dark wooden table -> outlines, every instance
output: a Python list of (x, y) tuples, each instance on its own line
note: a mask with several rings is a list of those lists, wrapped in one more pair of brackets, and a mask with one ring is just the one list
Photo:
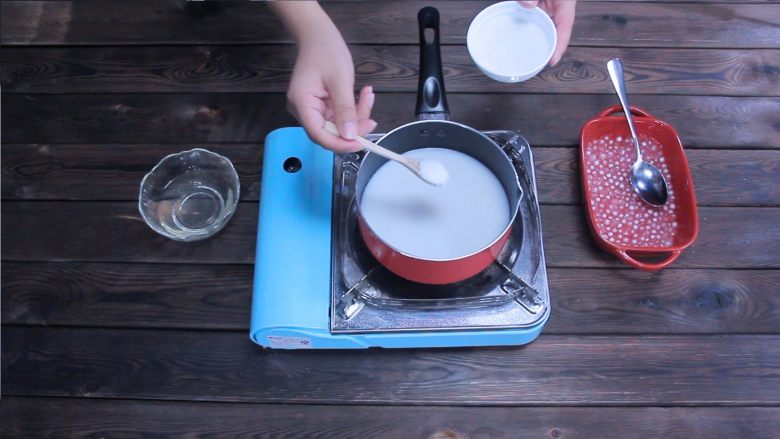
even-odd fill
[[(769, 1), (664, 2), (580, 2), (571, 46), (561, 64), (518, 86), (492, 82), (475, 69), (463, 44), (469, 20), (489, 2), (434, 2), (442, 16), (444, 70), (454, 119), (482, 129), (518, 129), (527, 135), (535, 151), (553, 312), (541, 338), (526, 347), (355, 351), (264, 351), (247, 339), (263, 139), (271, 129), (295, 123), (283, 108), (295, 48), (264, 4), (143, 0), (139, 2), (1, 2), (2, 151), (2, 433), (8, 437), (188, 437), (212, 436), (373, 438), (778, 437), (780, 430), (780, 5)], [(688, 154), (698, 195), (701, 228), (698, 240), (673, 266), (657, 274), (630, 269), (596, 248), (585, 225), (578, 184), (577, 143), (582, 123), (616, 101), (603, 64), (614, 55), (625, 60), (632, 100), (677, 127)], [(183, 245), (157, 236), (142, 221), (135, 206), (139, 180), (163, 155), (200, 145), (227, 155), (237, 165), (242, 181), (242, 199), (236, 216), (221, 234), (204, 242)], [(415, 14), (424, 2), (326, 2), (325, 6), (352, 45), (359, 85), (373, 84), (378, 93), (375, 115), (381, 131), (412, 120), (418, 56)]]

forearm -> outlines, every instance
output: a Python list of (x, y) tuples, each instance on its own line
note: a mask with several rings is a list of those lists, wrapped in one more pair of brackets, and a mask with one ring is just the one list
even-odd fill
[(338, 30), (328, 16), (316, 1), (273, 1), (268, 3), (269, 7), (281, 20), (295, 41), (299, 46), (313, 44), (324, 39), (335, 38), (341, 38)]

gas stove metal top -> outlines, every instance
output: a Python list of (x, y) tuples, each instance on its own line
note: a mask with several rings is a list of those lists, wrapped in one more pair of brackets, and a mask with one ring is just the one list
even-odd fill
[(493, 131), (485, 133), (505, 150), (517, 169), (523, 194), (521, 205), (510, 240), (494, 264), (476, 276), (461, 282), (440, 286), (425, 285), (407, 281), (391, 273), (374, 260), (366, 248), (357, 229), (354, 194), (355, 179), (363, 153), (336, 156), (334, 166), (334, 185), (332, 213), (330, 332), (348, 334), (380, 332), (462, 330), (526, 328), (537, 324), (549, 315), (549, 296), (542, 240), (542, 234), (532, 155), (527, 140), (513, 131)]

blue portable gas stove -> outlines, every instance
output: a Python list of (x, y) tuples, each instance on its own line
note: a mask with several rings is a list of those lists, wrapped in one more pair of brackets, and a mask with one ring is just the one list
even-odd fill
[(481, 273), (467, 280), (447, 285), (428, 285), (411, 282), (392, 274), (374, 259), (365, 247), (357, 226), (354, 189), (357, 172), (363, 152), (337, 156), (313, 143), (301, 128), (283, 128), (268, 134), (265, 145), (250, 335), (252, 340), (263, 347), (286, 349), (394, 348), (515, 345), (529, 343), (538, 336), (551, 312), (542, 240), (541, 225), (531, 150), (523, 136), (511, 131), (485, 132), (508, 155), (517, 169), (523, 194), (511, 237), (495, 262)]

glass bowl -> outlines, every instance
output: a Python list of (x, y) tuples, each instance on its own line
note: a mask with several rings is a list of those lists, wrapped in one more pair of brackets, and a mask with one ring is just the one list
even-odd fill
[(240, 192), (240, 182), (233, 164), (225, 157), (204, 149), (197, 148), (166, 156), (144, 177), (140, 185), (139, 210), (145, 222), (156, 232), (171, 239), (179, 241), (197, 241), (213, 236), (225, 226), (235, 212)]

